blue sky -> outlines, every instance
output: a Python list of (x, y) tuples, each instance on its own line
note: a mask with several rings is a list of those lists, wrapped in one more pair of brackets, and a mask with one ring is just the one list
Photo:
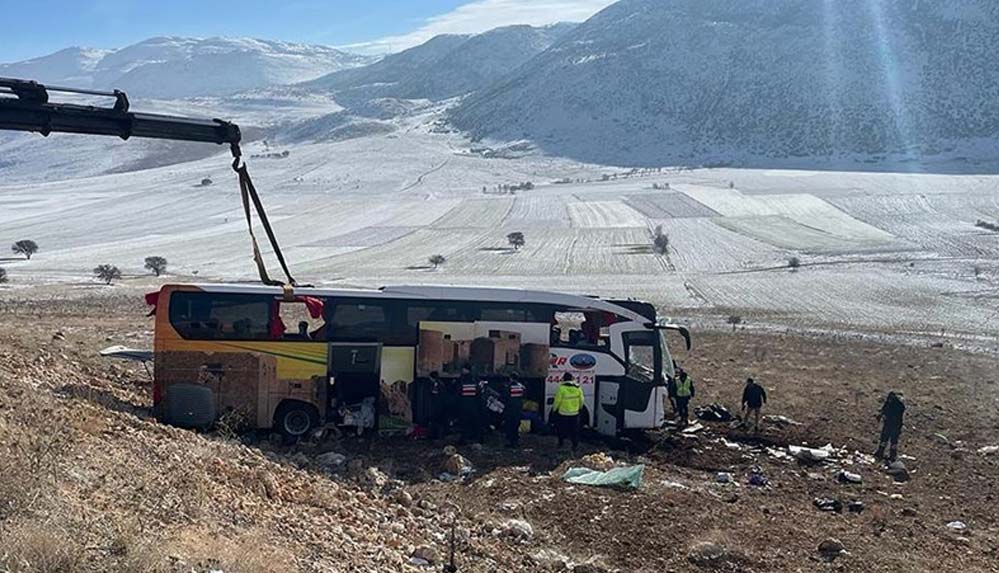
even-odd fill
[(4, 30), (0, 44), (0, 62), (11, 62), (44, 55), (69, 46), (117, 48), (154, 36), (248, 36), (269, 39), (342, 46), (365, 53), (386, 53), (415, 45), (439, 33), (475, 33), (499, 26), (520, 23), (541, 25), (562, 21), (581, 21), (610, 4), (612, 0), (205, 0), (167, 0), (145, 1), (106, 0), (0, 0), (0, 21)]

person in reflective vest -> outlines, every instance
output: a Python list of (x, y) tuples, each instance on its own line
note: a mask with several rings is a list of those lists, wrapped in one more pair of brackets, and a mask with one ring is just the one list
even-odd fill
[(681, 427), (686, 427), (689, 423), (689, 403), (695, 394), (695, 389), (693, 380), (683, 369), (679, 369), (677, 373), (676, 382), (676, 398), (677, 411), (680, 418)]
[(567, 372), (563, 375), (563, 379), (556, 392), (552, 410), (558, 438), (558, 447), (562, 448), (567, 437), (571, 442), (573, 453), (578, 449), (580, 425), (580, 415), (583, 405), (584, 399), (582, 390), (572, 374)]
[(461, 429), (461, 443), (463, 444), (469, 441), (481, 442), (482, 436), (482, 413), (479, 384), (468, 365), (464, 365), (458, 383), (459, 418)]
[(520, 426), (523, 412), (523, 402), (526, 388), (521, 382), (517, 373), (511, 373), (507, 382), (503, 418), (504, 430), (508, 447), (519, 447)]

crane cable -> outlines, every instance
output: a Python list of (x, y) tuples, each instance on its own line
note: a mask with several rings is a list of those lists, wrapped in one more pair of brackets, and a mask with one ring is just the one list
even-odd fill
[[(233, 170), (237, 173), (239, 181), (241, 198), (253, 250), (253, 257), (262, 283), (269, 286), (281, 286), (284, 290), (286, 299), (292, 295), (292, 287), (300, 286), (291, 274), (256, 189), (249, 174), (246, 164), (242, 160), (241, 151), (238, 144), (234, 143), (230, 146), (234, 159), (232, 165)], [(250, 206), (251, 202), (256, 213), (266, 233), (273, 250), (287, 279), (287, 283), (271, 279), (267, 272), (254, 230)]]

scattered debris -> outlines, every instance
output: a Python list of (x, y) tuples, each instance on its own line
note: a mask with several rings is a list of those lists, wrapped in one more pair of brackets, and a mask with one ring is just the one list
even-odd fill
[(894, 461), (886, 468), (886, 473), (892, 477), (895, 481), (900, 483), (909, 481), (910, 476), (906, 466), (902, 461)]
[(417, 546), (412, 555), (412, 559), (423, 561), (430, 565), (437, 564), (440, 560), (440, 554), (437, 549), (429, 545)]
[(458, 453), (454, 453), (445, 461), (444, 468), (446, 472), (455, 476), (466, 476), (474, 472), (474, 468), (470, 461)]
[(993, 445), (989, 446), (985, 446), (977, 450), (980, 455), (991, 455), (999, 453), (999, 445)]
[(688, 560), (696, 566), (721, 570), (741, 570), (740, 565), (748, 559), (740, 552), (720, 543), (708, 541), (703, 541), (692, 546), (688, 553)]
[(580, 463), (592, 469), (603, 471), (611, 470), (616, 464), (612, 457), (604, 452), (597, 452), (581, 457)]
[(847, 510), (851, 513), (861, 513), (865, 510), (865, 505), (862, 501), (858, 500), (853, 500), (847, 503)]
[(640, 489), (645, 467), (642, 463), (638, 465), (617, 467), (604, 472), (581, 467), (569, 468), (562, 477), (565, 482), (584, 485), (618, 487), (630, 489)]
[(686, 427), (681, 430), (681, 433), (689, 435), (696, 433), (704, 429), (703, 425), (699, 423), (694, 424)]
[(859, 484), (863, 483), (863, 479), (861, 475), (856, 473), (851, 472), (844, 470), (840, 470), (837, 475), (837, 478), (840, 483), (846, 483)]
[(951, 522), (947, 523), (946, 527), (952, 531), (957, 532), (962, 532), (966, 530), (968, 526), (964, 522), (956, 520)]
[(783, 428), (789, 426), (801, 426), (801, 423), (782, 415), (765, 415), (762, 419), (767, 422), (772, 424), (780, 428)]
[(739, 451), (743, 450), (743, 446), (736, 442), (732, 442), (722, 437), (719, 442), (725, 447), (732, 450)]
[(813, 505), (821, 511), (826, 512), (832, 512), (841, 513), (843, 509), (842, 501), (832, 498), (815, 498), (813, 501)]
[(722, 484), (728, 484), (733, 482), (733, 477), (731, 473), (725, 472), (718, 472), (715, 477), (715, 482)]
[(518, 519), (508, 519), (501, 524), (500, 529), (501, 536), (512, 538), (521, 541), (530, 541), (534, 535), (533, 527), (526, 521)]
[(821, 542), (818, 547), (818, 551), (821, 557), (826, 561), (830, 562), (841, 556), (849, 554), (842, 542), (835, 538), (830, 537)]
[(343, 465), (346, 461), (346, 456), (337, 452), (329, 452), (316, 456), (315, 460), (319, 465), (321, 467), (327, 469), (339, 467)]
[(687, 490), (691, 488), (679, 482), (668, 480), (664, 480), (660, 482), (662, 486), (672, 489)]
[(695, 414), (699, 419), (712, 422), (730, 422), (735, 418), (728, 409), (722, 405), (715, 403), (695, 409)]
[(748, 475), (748, 481), (749, 485), (759, 487), (764, 487), (769, 484), (769, 480), (765, 476), (759, 466), (754, 466), (750, 471)]
[(791, 455), (801, 461), (819, 463), (827, 461), (831, 457), (834, 450), (831, 445), (824, 446), (823, 448), (817, 449), (800, 446), (789, 445), (788, 449)]

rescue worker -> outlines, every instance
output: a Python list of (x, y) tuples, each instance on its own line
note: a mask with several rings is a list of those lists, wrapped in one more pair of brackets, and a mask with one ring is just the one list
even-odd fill
[(580, 416), (584, 400), (583, 392), (572, 374), (567, 372), (563, 376), (562, 381), (555, 394), (552, 412), (555, 422), (558, 439), (558, 447), (562, 449), (565, 439), (570, 439), (573, 453), (575, 453), (578, 447), (580, 427)]
[[(889, 462), (893, 462), (897, 457), (898, 444), (903, 424), (905, 405), (901, 393), (890, 392), (877, 416), (878, 420), (883, 422), (878, 448), (875, 453), (875, 458), (879, 460), (885, 459)], [(884, 457), (885, 449), (890, 444), (890, 449), (887, 458)]]
[(693, 379), (682, 368), (678, 370), (676, 381), (676, 395), (675, 397), (677, 409), (680, 420), (681, 427), (686, 427), (689, 423), (689, 413), (688, 409), (690, 400), (695, 396), (695, 389)]
[(461, 373), (458, 382), (459, 421), (461, 429), (461, 438), (460, 443), (465, 444), (470, 440), (476, 442), (481, 442), (482, 436), (481, 428), (482, 416), (481, 397), (479, 383), (472, 374), (470, 368), (467, 364), (462, 366)]
[(504, 410), (503, 414), (504, 418), (503, 424), (507, 442), (507, 446), (512, 448), (519, 446), (520, 427), (523, 411), (523, 401), (526, 388), (521, 382), (518, 374), (515, 372), (510, 374), (506, 387)]
[(430, 383), (429, 396), (430, 401), (429, 410), (429, 426), (431, 439), (440, 439), (446, 435), (448, 422), (447, 417), (447, 403), (448, 399), (446, 386), (436, 370), (429, 374)]
[[(748, 377), (746, 381), (742, 397), (743, 422), (747, 430), (752, 426), (754, 432), (758, 433), (760, 428), (760, 422), (761, 408), (767, 401), (767, 395), (765, 389), (760, 385), (756, 383), (752, 377)], [(750, 422), (750, 416), (753, 416), (753, 423)]]

